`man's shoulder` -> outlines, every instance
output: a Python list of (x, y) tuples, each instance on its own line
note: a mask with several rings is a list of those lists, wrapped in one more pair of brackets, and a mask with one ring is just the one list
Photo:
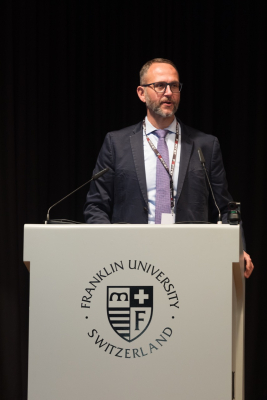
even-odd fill
[[(195, 141), (206, 142), (206, 143), (210, 142), (214, 142), (214, 140), (217, 140), (216, 136), (209, 134), (203, 132), (199, 130), (185, 124), (180, 120), (178, 119), (179, 124), (180, 122), (182, 136), (185, 135), (189, 138), (189, 140)], [(118, 130), (114, 130), (107, 133), (107, 137), (111, 138), (113, 140), (122, 140), (136, 134), (143, 135), (142, 127), (143, 121), (141, 121), (136, 124)]]

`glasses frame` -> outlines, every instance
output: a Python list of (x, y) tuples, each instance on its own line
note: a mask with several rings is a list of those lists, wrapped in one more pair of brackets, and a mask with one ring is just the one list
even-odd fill
[[(160, 82), (156, 82), (148, 84), (140, 85), (140, 86), (144, 87), (148, 87), (153, 86), (153, 89), (156, 93), (163, 94), (166, 92), (167, 86), (169, 86), (172, 93), (180, 93), (182, 89), (183, 83), (179, 82), (178, 81), (179, 87), (179, 91), (177, 92), (173, 92), (171, 88), (171, 86), (173, 83), (177, 83), (178, 82), (173, 82), (169, 83), (162, 81), (158, 81)], [(155, 88), (155, 84), (156, 84), (159, 83), (165, 84), (165, 88), (164, 91), (160, 92), (158, 92)]]

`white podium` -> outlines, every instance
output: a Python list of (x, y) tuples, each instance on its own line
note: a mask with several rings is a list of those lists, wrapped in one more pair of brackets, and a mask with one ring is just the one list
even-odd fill
[(30, 314), (28, 400), (35, 400), (116, 400), (163, 400), (227, 400), (244, 398), (243, 381), (244, 290), (242, 246), (240, 245), (239, 226), (217, 225), (26, 225), (24, 233), (24, 262), (30, 269)]

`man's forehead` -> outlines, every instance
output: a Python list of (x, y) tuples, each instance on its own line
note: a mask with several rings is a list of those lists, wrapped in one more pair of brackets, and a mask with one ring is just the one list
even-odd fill
[(169, 77), (174, 80), (179, 80), (179, 76), (177, 70), (171, 65), (167, 63), (153, 63), (148, 70), (146, 75), (148, 76), (146, 77), (150, 77), (154, 76), (160, 78), (158, 79)]

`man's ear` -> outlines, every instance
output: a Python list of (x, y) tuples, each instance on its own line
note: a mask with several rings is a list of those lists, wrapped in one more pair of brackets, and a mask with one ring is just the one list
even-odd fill
[(145, 97), (145, 88), (141, 86), (138, 86), (137, 89), (137, 93), (140, 100), (145, 103), (146, 102)]

